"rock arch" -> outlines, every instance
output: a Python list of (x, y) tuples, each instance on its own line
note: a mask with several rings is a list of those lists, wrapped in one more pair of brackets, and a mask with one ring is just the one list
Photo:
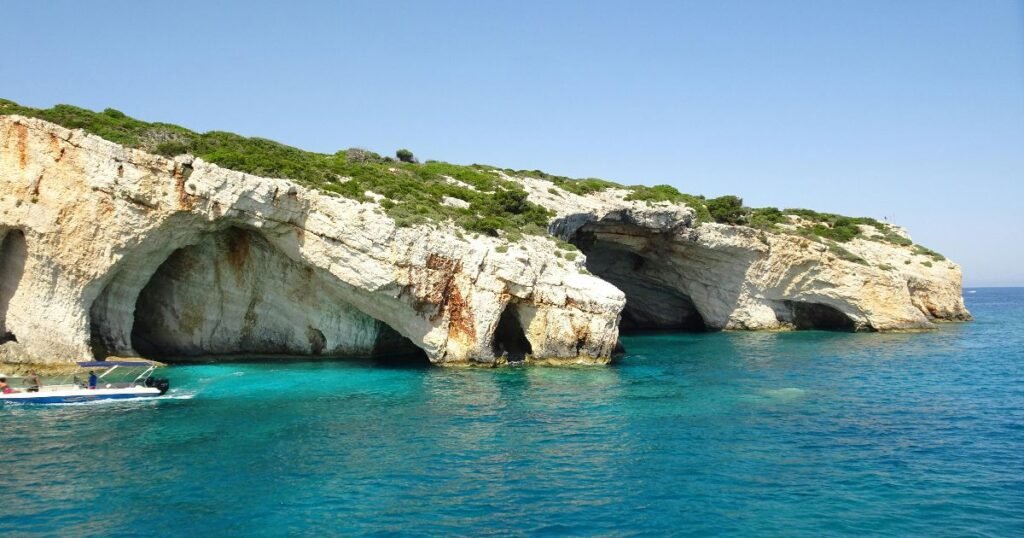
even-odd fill
[(776, 311), (779, 321), (798, 330), (826, 330), (848, 332), (871, 329), (867, 327), (861, 327), (849, 316), (837, 308), (822, 302), (815, 302), (786, 300), (780, 302), (781, 308), (777, 307)]
[(414, 355), (421, 350), (385, 324), (367, 315), (344, 300), (334, 279), (285, 256), (258, 232), (240, 227), (230, 227), (202, 237), (197, 244), (177, 249), (157, 270), (139, 293), (135, 306), (131, 340), (133, 349), (145, 356), (164, 358), (224, 355), (338, 357), (369, 356), (390, 353)]
[(703, 331), (707, 329), (704, 319), (692, 298), (686, 292), (661, 281), (661, 274), (649, 275), (643, 268), (652, 266), (657, 267), (661, 263), (646, 256), (618, 248), (612, 244), (595, 241), (587, 250), (587, 267), (590, 272), (607, 280), (623, 291), (627, 299), (620, 323), (620, 330), (624, 332), (654, 330)]
[(198, 242), (204, 229), (199, 220), (185, 212), (170, 216), (160, 225), (140, 236), (135, 245), (121, 257), (99, 277), (89, 282), (82, 291), (82, 302), (88, 309), (89, 345), (94, 358), (103, 359), (109, 356), (133, 356), (137, 355), (131, 344), (131, 332), (133, 327), (136, 302), (139, 294), (160, 266), (178, 249)]
[(8, 322), (8, 309), (23, 277), (28, 256), (28, 249), (24, 233), (20, 230), (14, 229), (0, 235), (0, 344), (12, 341), (17, 341), (17, 337), (11, 329)]
[(598, 222), (585, 223), (568, 239), (586, 255), (586, 267), (588, 271), (618, 287), (627, 296), (619, 327), (622, 332), (654, 330), (703, 331), (723, 328), (704, 317), (702, 302), (711, 295), (702, 286), (701, 279), (693, 277), (692, 271), (700, 266), (696, 263), (687, 266), (686, 257), (664, 251), (669, 242), (655, 234), (638, 227), (616, 222)]
[(351, 302), (352, 288), (325, 271), (287, 256), (266, 232), (237, 222), (224, 224), (159, 244), (158, 250), (146, 256), (132, 255), (109, 279), (90, 307), (90, 329), (93, 354), (98, 358), (113, 355), (140, 355), (156, 358), (245, 355), (268, 356), (344, 357), (357, 356), (378, 357), (388, 355), (421, 358), (424, 351), (389, 325), (363, 312)]
[[(336, 196), (303, 187), (290, 180), (267, 178), (225, 169), (185, 154), (170, 159), (117, 145), (97, 137), (30, 118), (0, 116), (0, 140), (20, 142), (0, 146), (0, 230), (22, 229), (32, 250), (25, 270), (5, 323), (17, 327), (18, 342), (0, 345), (0, 361), (63, 364), (92, 357), (137, 355), (136, 344), (146, 338), (136, 328), (140, 294), (174, 252), (201, 244), (207, 236), (235, 227), (257, 234), (282, 256), (314, 274), (323, 295), (333, 297), (409, 339), (436, 364), (494, 363), (490, 341), (505, 303), (513, 296), (534, 354), (548, 362), (606, 364), (617, 335), (617, 319), (625, 300), (618, 288), (580, 271), (544, 239), (527, 237), (508, 250), (498, 249), (502, 242), (491, 238), (466, 238), (453, 227), (440, 224), (399, 227), (378, 204)], [(329, 324), (314, 320), (297, 331), (308, 352), (327, 356), (335, 345)], [(379, 338), (372, 344), (375, 354), (391, 348), (396, 338)], [(261, 320), (260, 300), (252, 308)], [(239, 308), (244, 321), (249, 301)]]
[(694, 228), (665, 225), (672, 222), (655, 211), (624, 211), (610, 213), (599, 219), (570, 216), (557, 223), (554, 231), (580, 248), (587, 257), (586, 266), (589, 271), (619, 287), (627, 297), (619, 328), (624, 332), (635, 330), (675, 330), (679, 331), (788, 329), (803, 330), (868, 331), (876, 329), (857, 301), (849, 300), (849, 291), (836, 288), (826, 247), (801, 238), (770, 238), (752, 229), (710, 224)]

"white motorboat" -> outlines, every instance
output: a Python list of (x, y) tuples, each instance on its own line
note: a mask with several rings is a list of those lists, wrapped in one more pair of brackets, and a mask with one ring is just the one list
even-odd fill
[(148, 362), (124, 361), (94, 361), (77, 363), (83, 370), (78, 374), (73, 375), (56, 383), (41, 383), (38, 376), (9, 376), (10, 386), (0, 394), (0, 402), (45, 404), (86, 402), (99, 400), (147, 398), (159, 396), (167, 392), (169, 385), (168, 380), (151, 377), (159, 364)]

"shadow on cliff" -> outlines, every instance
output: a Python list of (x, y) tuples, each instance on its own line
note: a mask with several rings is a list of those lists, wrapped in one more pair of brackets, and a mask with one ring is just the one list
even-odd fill
[[(140, 356), (174, 362), (233, 359), (320, 360), (356, 358), (382, 365), (422, 364), (427, 362), (425, 352), (385, 322), (370, 316), (351, 300), (367, 302), (350, 285), (304, 259), (301, 252), (307, 235), (308, 202), (284, 193), (273, 203), (289, 220), (279, 220), (234, 209), (227, 212), (211, 200), (189, 200), (182, 211), (169, 216), (156, 227), (145, 232), (104, 277), (88, 285), (84, 293), (89, 309), (90, 342), (94, 357)], [(191, 211), (201, 202), (209, 204), (200, 211)]]
[(722, 274), (712, 288), (708, 285), (710, 281), (697, 274), (697, 263), (691, 263), (684, 248), (669, 233), (655, 233), (640, 226), (618, 221), (596, 221), (582, 226), (568, 239), (587, 256), (586, 267), (588, 271), (618, 287), (626, 295), (626, 303), (621, 318), (620, 329), (623, 333), (659, 331), (701, 332), (719, 330), (723, 325), (707, 314), (710, 310), (704, 302), (714, 294), (716, 301), (736, 304), (741, 282), (730, 282), (728, 274)]
[[(723, 330), (730, 322), (730, 315), (740, 307), (740, 298), (752, 265), (763, 257), (758, 252), (744, 249), (709, 249), (696, 241), (697, 230), (685, 229), (678, 232), (654, 232), (630, 221), (624, 215), (615, 215), (614, 219), (588, 222), (574, 230), (568, 239), (587, 256), (586, 267), (592, 273), (621, 289), (627, 298), (619, 328), (624, 333), (659, 331), (699, 332)], [(784, 326), (799, 330), (856, 331), (854, 320), (828, 304), (785, 300), (762, 300), (771, 306), (777, 321)]]
[(206, 235), (197, 244), (178, 249), (161, 265), (140, 292), (135, 305), (131, 339), (132, 348), (141, 355), (168, 361), (178, 360), (182, 357), (278, 357), (284, 359), (334, 358), (366, 358), (396, 362), (426, 361), (425, 353), (385, 323), (369, 316), (352, 305), (339, 293), (333, 277), (286, 256), (257, 231), (238, 227), (230, 228)]
[(9, 328), (7, 317), (9, 307), (24, 274), (28, 254), (26, 240), (23, 232), (19, 230), (12, 230), (0, 237), (0, 344), (17, 340), (16, 336)]

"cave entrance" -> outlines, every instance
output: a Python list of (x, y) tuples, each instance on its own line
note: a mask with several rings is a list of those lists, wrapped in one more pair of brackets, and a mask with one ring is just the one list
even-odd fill
[(17, 340), (13, 332), (9, 329), (7, 319), (8, 309), (23, 276), (28, 254), (27, 245), (24, 234), (21, 230), (11, 230), (0, 241), (0, 344)]
[(409, 339), (403, 336), (390, 326), (380, 320), (374, 320), (377, 324), (378, 334), (373, 347), (367, 358), (371, 359), (375, 364), (392, 367), (424, 367), (432, 365), (425, 351), (416, 345)]
[(639, 280), (635, 281), (614, 279), (609, 281), (623, 291), (626, 296), (626, 302), (620, 323), (620, 332), (659, 331), (703, 332), (707, 330), (704, 320), (691, 299), (686, 295), (668, 287), (653, 285)]
[(676, 272), (668, 267), (655, 256), (644, 256), (618, 244), (600, 240), (592, 231), (581, 230), (575, 234), (572, 242), (587, 256), (586, 267), (591, 273), (613, 284), (625, 294), (626, 302), (620, 322), (620, 332), (659, 331), (673, 331), (700, 332), (708, 330), (704, 319), (691, 298), (680, 290), (665, 283), (661, 280), (666, 275), (672, 275)]
[(794, 301), (782, 301), (786, 308), (789, 319), (782, 319), (792, 324), (798, 330), (822, 330), (852, 332), (857, 329), (855, 322), (849, 317), (837, 309), (826, 304)]
[(492, 351), (496, 357), (504, 357), (510, 362), (522, 362), (532, 353), (532, 347), (526, 335), (514, 306), (510, 304), (505, 309), (499, 319), (492, 341)]
[[(131, 349), (141, 356), (168, 362), (193, 362), (206, 360), (321, 359), (370, 359), (418, 365), (429, 362), (424, 351), (388, 325), (364, 313), (346, 299), (349, 291), (332, 276), (286, 256), (256, 230), (233, 227), (200, 236), (194, 244), (173, 251), (153, 273), (137, 284), (128, 332)], [(108, 351), (102, 335), (111, 332), (104, 324), (106, 317), (93, 315), (93, 345), (98, 357)], [(95, 303), (101, 305), (125, 299), (106, 297), (107, 291)]]

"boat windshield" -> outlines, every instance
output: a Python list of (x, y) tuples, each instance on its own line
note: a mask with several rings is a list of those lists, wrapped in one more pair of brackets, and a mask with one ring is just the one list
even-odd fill
[(13, 389), (20, 392), (48, 391), (95, 387), (100, 388), (122, 388), (143, 385), (158, 366), (152, 363), (130, 362), (83, 362), (78, 364), (81, 368), (73, 373), (58, 375), (29, 375), (7, 376), (7, 384)]

